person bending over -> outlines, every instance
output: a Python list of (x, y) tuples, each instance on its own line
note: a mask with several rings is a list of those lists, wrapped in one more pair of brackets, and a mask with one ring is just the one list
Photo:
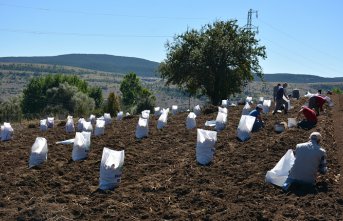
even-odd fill
[(261, 104), (259, 104), (255, 107), (257, 108), (249, 113), (250, 116), (254, 116), (256, 118), (252, 129), (252, 132), (256, 132), (264, 126), (264, 124), (262, 120), (261, 114), (263, 111), (263, 105)]
[(317, 122), (317, 117), (315, 111), (305, 106), (302, 106), (301, 110), (298, 112), (297, 119), (299, 119), (302, 113), (302, 115), (305, 118), (298, 122), (297, 126), (304, 129), (310, 129), (316, 126)]

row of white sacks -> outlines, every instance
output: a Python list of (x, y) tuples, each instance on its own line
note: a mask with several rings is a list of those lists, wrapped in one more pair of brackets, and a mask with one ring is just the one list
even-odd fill
[[(118, 151), (114, 150), (104, 147), (100, 166), (100, 170), (99, 189), (105, 190), (112, 189), (119, 185), (121, 178), (123, 168), (124, 160), (124, 150)], [(88, 157), (88, 153), (90, 149), (90, 138), (91, 136), (89, 132), (77, 132), (73, 143), (72, 158), (74, 161), (83, 160)], [(47, 161), (48, 151), (48, 147), (46, 138), (41, 137), (37, 137), (32, 147), (29, 162), (29, 168), (39, 165)]]

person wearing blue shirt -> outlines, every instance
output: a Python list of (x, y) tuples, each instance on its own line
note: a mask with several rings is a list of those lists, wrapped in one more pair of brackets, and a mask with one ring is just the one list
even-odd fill
[(256, 132), (261, 128), (264, 126), (264, 121), (263, 123), (261, 113), (263, 110), (263, 105), (261, 104), (259, 104), (255, 107), (257, 108), (249, 113), (250, 116), (254, 116), (256, 118), (252, 129), (252, 132)]

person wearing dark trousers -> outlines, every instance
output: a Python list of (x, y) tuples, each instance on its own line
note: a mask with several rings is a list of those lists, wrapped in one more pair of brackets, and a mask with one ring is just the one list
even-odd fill
[(305, 119), (302, 120), (298, 122), (297, 126), (304, 129), (310, 129), (316, 126), (317, 122), (317, 116), (315, 112), (311, 109), (305, 106), (302, 106), (301, 110), (298, 113), (297, 118), (298, 120), (302, 113)]
[(308, 107), (311, 109), (315, 109), (317, 115), (319, 115), (320, 112), (318, 111), (323, 111), (323, 106), (326, 101), (325, 97), (321, 95), (315, 95), (309, 98), (309, 103)]
[(285, 83), (281, 86), (280, 86), (277, 92), (276, 97), (276, 103), (275, 108), (273, 112), (273, 116), (278, 110), (280, 110), (283, 105), (284, 105), (284, 113), (287, 114), (288, 110), (288, 102), (283, 98), (289, 99), (288, 95), (287, 94), (286, 89), (288, 85), (289, 84)]

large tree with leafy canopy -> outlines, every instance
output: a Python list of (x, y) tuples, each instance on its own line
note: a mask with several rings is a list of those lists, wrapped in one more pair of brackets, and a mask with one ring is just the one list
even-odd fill
[(260, 46), (254, 32), (248, 30), (238, 26), (235, 20), (227, 21), (216, 21), (212, 24), (208, 24), (204, 26), (199, 30), (192, 29), (174, 37), (174, 42), (166, 42), (167, 58), (159, 65), (159, 71), (162, 77), (167, 80), (166, 85), (173, 84), (177, 85), (192, 95), (200, 94), (207, 95), (210, 99), (212, 104), (218, 105), (222, 99), (226, 99), (232, 95), (240, 93), (247, 84), (254, 79), (254, 74), (262, 79), (263, 76), (262, 69), (259, 63), (259, 59), (266, 59), (265, 46)]

